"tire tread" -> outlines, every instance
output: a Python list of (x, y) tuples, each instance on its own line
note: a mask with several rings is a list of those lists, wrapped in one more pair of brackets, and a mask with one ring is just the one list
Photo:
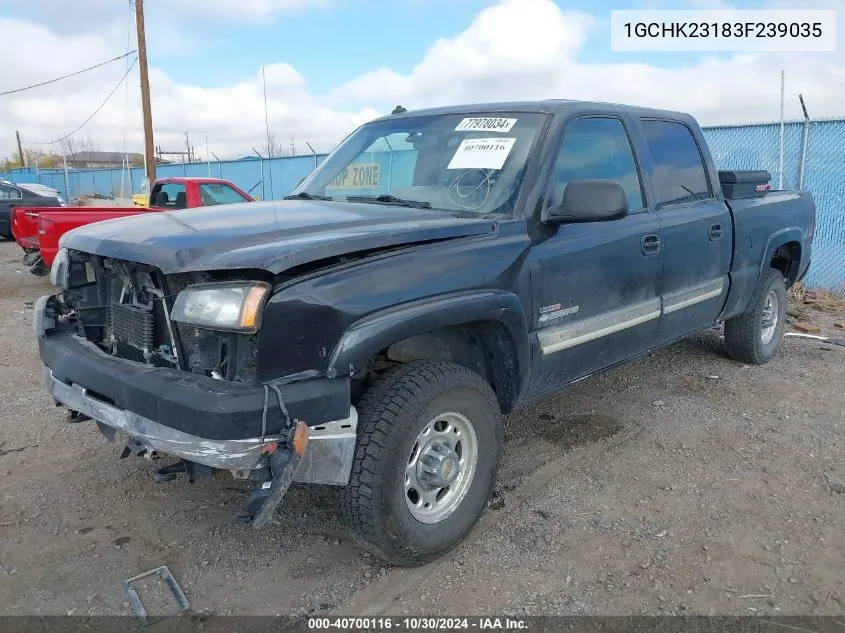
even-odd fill
[[(349, 484), (338, 491), (341, 514), (356, 543), (368, 552), (393, 564), (401, 566), (418, 565), (434, 558), (439, 554), (424, 554), (406, 547), (398, 547), (385, 530), (384, 519), (380, 515), (382, 463), (395, 457), (396, 447), (417, 413), (427, 405), (432, 393), (441, 393), (450, 389), (463, 388), (478, 390), (491, 404), (495, 402), (497, 443), (501, 452), (501, 418), (496, 397), (488, 383), (480, 376), (466, 367), (451, 363), (430, 361), (416, 361), (389, 369), (363, 394), (357, 405), (359, 417), (358, 436)], [(501, 455), (495, 455), (497, 464)]]
[(760, 291), (744, 314), (727, 320), (724, 329), (725, 350), (730, 358), (738, 362), (759, 365), (769, 361), (760, 348), (760, 344), (758, 327), (760, 323), (763, 298), (767, 295), (772, 286), (778, 284), (784, 285), (784, 297), (785, 295), (785, 286), (781, 272), (772, 268), (767, 273), (760, 287)]

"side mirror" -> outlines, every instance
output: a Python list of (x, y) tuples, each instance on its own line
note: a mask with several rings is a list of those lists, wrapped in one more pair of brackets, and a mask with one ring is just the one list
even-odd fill
[(596, 222), (617, 220), (626, 217), (629, 211), (627, 196), (621, 184), (614, 180), (578, 180), (569, 182), (565, 187), (562, 203), (549, 209), (547, 221), (556, 224)]

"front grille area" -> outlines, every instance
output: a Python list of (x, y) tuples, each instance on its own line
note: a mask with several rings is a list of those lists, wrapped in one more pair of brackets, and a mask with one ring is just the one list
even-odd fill
[(124, 344), (140, 351), (144, 357), (152, 353), (154, 341), (154, 317), (151, 309), (129, 304), (111, 303), (111, 318), (112, 332), (119, 345)]
[(105, 293), (107, 319), (100, 343), (110, 353), (118, 357), (154, 365), (173, 367), (177, 366), (162, 300), (164, 295), (162, 277), (156, 270), (138, 268), (129, 263), (106, 260), (98, 270), (98, 283)]
[(154, 267), (79, 253), (71, 268), (73, 281), (65, 295), (69, 305), (76, 310), (76, 324), (80, 333), (107, 353), (120, 358), (153, 366), (176, 368), (214, 378), (242, 382), (255, 382), (257, 362), (256, 335), (213, 331), (167, 320), (176, 295), (189, 285), (214, 281), (219, 278), (207, 272), (185, 273), (165, 276)]

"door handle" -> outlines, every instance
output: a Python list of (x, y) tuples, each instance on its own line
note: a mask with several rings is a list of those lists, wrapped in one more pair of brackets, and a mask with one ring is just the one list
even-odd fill
[(659, 236), (656, 234), (646, 234), (641, 239), (641, 245), (642, 253), (648, 256), (656, 254), (660, 252), (661, 242)]
[(723, 236), (723, 229), (721, 224), (716, 223), (709, 226), (709, 239), (712, 241), (720, 240)]

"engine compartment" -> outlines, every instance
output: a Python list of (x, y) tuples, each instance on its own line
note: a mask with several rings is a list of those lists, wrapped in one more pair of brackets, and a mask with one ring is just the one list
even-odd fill
[(72, 252), (70, 261), (67, 288), (62, 294), (66, 320), (75, 326), (77, 333), (110, 355), (146, 365), (179, 369), (217, 379), (249, 383), (255, 382), (257, 335), (215, 331), (173, 321), (170, 315), (174, 300), (181, 290), (193, 284), (240, 279), (253, 279), (247, 270), (242, 276), (221, 272), (202, 272), (165, 275), (152, 266), (77, 252)]

